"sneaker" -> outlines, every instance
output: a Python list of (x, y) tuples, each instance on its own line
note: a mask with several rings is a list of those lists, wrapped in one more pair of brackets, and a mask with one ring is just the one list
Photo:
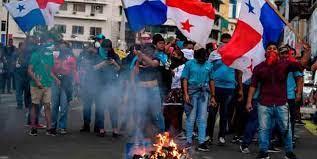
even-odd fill
[(32, 128), (29, 133), (30, 136), (37, 136), (37, 129), (36, 128)]
[(97, 136), (100, 137), (105, 137), (105, 132), (101, 132), (101, 131), (97, 133)]
[(251, 153), (250, 152), (250, 151), (248, 147), (249, 146), (240, 145), (240, 151), (245, 154)]
[(241, 141), (240, 137), (236, 136), (234, 136), (234, 137), (231, 142), (231, 143), (236, 144), (240, 143)]
[(256, 158), (259, 159), (270, 159), (269, 154), (261, 151), (260, 152)]
[(306, 124), (301, 120), (297, 120), (296, 123), (296, 125), (303, 126)]
[(273, 146), (271, 146), (268, 150), (269, 153), (277, 153), (281, 152), (281, 150)]
[(181, 132), (181, 133), (177, 135), (177, 139), (178, 138), (181, 140), (186, 140), (187, 137), (186, 137), (184, 132)]
[(44, 129), (48, 126), (41, 124), (37, 124), (35, 127), (38, 129)]
[(191, 143), (186, 142), (185, 144), (181, 146), (182, 148), (186, 150), (191, 149), (192, 145)]
[(51, 128), (53, 129), (49, 129), (46, 131), (46, 135), (51, 136), (56, 136), (57, 134), (56, 129)]
[(67, 133), (66, 129), (60, 129), (60, 130), (59, 134), (64, 135), (68, 134)]
[(296, 155), (292, 152), (287, 152), (285, 156), (285, 159), (297, 159)]
[(88, 125), (84, 125), (80, 130), (80, 132), (90, 132), (90, 126)]
[(206, 141), (208, 145), (213, 145), (213, 139), (209, 138), (211, 139), (209, 139)]
[(217, 144), (221, 145), (225, 145), (226, 142), (224, 137), (220, 137), (219, 139), (219, 143)]
[(210, 151), (209, 150), (208, 146), (206, 142), (205, 142), (201, 144), (197, 147), (198, 152), (199, 151), (206, 152)]

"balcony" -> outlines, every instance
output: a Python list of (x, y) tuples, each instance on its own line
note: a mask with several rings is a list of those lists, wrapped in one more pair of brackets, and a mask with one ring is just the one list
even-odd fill
[(76, 19), (89, 20), (103, 21), (107, 21), (108, 19), (104, 14), (100, 14), (90, 13), (91, 14), (86, 13), (73, 11), (74, 12), (68, 13), (70, 12), (60, 12), (55, 15), (55, 17), (66, 18)]

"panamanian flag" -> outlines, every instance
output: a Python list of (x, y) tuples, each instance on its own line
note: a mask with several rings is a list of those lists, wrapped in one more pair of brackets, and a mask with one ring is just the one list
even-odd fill
[(64, 0), (24, 0), (22, 1), (16, 1), (5, 4), (5, 6), (9, 13), (23, 32), (29, 32), (33, 27), (38, 25), (45, 26), (45, 25), (49, 26), (53, 26), (54, 24), (54, 16), (59, 9), (60, 5), (64, 3)]
[(198, 43), (204, 47), (207, 42), (210, 34), (214, 23), (215, 15), (215, 11), (211, 4), (202, 2), (199, 0), (123, 0), (123, 3), (130, 28), (134, 31), (138, 31), (146, 26), (161, 25), (165, 23), (169, 19), (173, 20), (180, 31), (188, 38)]
[(286, 25), (283, 21), (274, 10), (270, 6), (265, 0), (242, 0), (242, 4), (237, 26), (229, 43), (222, 47), (218, 50), (221, 55), (223, 62), (227, 65), (231, 67), (243, 71), (243, 81), (248, 80), (252, 75), (253, 68), (265, 60), (265, 48), (269, 42), (279, 42), (281, 36)]

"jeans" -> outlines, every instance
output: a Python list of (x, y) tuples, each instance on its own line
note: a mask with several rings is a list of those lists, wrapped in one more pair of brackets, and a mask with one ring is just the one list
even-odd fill
[(119, 98), (118, 94), (122, 93), (121, 92), (120, 88), (119, 90), (119, 86), (115, 81), (111, 81), (112, 85), (109, 85), (105, 86), (101, 94), (101, 103), (103, 103), (106, 107), (110, 117), (111, 125), (113, 129), (117, 129), (118, 127), (118, 118), (119, 112), (118, 108), (120, 103), (119, 102)]
[[(28, 77), (23, 77), (23, 76), (17, 73), (15, 73), (15, 77), (16, 91), (16, 96), (17, 106), (18, 108), (22, 108), (23, 106), (23, 99), (24, 101), (25, 108), (27, 108), (31, 107), (31, 103), (32, 103), (31, 99), (30, 84), (28, 79), (25, 79)], [(23, 96), (24, 94), (24, 98)]]
[(296, 103), (295, 100), (296, 99), (288, 99), (288, 103), (290, 111), (290, 118), (291, 124), (292, 136), (294, 139), (295, 127), (295, 122), (297, 118), (298, 120), (298, 117), (297, 108), (300, 107), (300, 103)]
[(149, 114), (150, 118), (149, 120), (153, 122), (155, 126), (159, 129), (160, 132), (164, 132), (165, 130), (164, 116), (163, 116), (161, 99), (160, 90), (158, 86), (157, 86), (149, 88), (141, 87), (137, 87), (137, 93), (136, 108), (135, 110), (138, 115), (136, 115), (136, 120), (138, 129), (141, 129), (138, 131), (142, 131), (145, 127), (146, 123), (146, 118)]
[(279, 106), (264, 106), (259, 104), (258, 107), (259, 128), (259, 143), (260, 151), (265, 152), (267, 152), (270, 144), (272, 126), (272, 122), (275, 120), (277, 125), (279, 128), (281, 135), (282, 133), (282, 138), (284, 142), (285, 150), (287, 152), (291, 152), (293, 151), (292, 138), (291, 125), (289, 119), (289, 109), (287, 105)]
[(0, 76), (0, 85), (1, 93), (4, 93), (5, 91), (5, 73), (1, 73)]
[[(5, 82), (7, 86), (7, 92), (11, 92), (11, 85), (13, 89), (15, 89), (15, 85), (14, 74), (13, 72), (8, 72), (6, 73), (5, 74)], [(11, 84), (12, 82), (12, 86)]]
[(218, 136), (218, 138), (223, 137), (225, 137), (226, 130), (228, 122), (228, 118), (227, 114), (228, 112), (228, 107), (233, 97), (234, 93), (234, 89), (220, 88), (216, 87), (216, 100), (219, 106), (211, 108), (210, 112), (209, 110), (208, 121), (208, 125), (207, 132), (210, 137), (213, 138), (214, 129), (216, 120), (217, 112), (218, 114), (218, 109), (220, 109), (220, 128)]
[(67, 125), (67, 120), (69, 104), (68, 98), (66, 94), (66, 92), (64, 88), (60, 86), (57, 86), (56, 82), (53, 82), (52, 87), (52, 128), (55, 128), (66, 129)]
[(204, 143), (206, 138), (207, 118), (207, 110), (209, 98), (209, 94), (208, 88), (192, 88), (190, 86), (188, 92), (191, 99), (191, 103), (190, 104), (186, 104), (184, 105), (185, 111), (186, 117), (187, 115), (186, 122), (186, 133), (187, 141), (188, 143), (192, 143), (192, 135), (195, 123), (196, 122), (197, 122), (198, 132), (198, 140), (199, 144), (200, 144)]
[(258, 114), (257, 105), (257, 101), (253, 101), (253, 109), (250, 113), (249, 111), (247, 122), (246, 124), (244, 133), (243, 138), (242, 145), (247, 146), (249, 146), (251, 143), (253, 138), (257, 131), (258, 127)]

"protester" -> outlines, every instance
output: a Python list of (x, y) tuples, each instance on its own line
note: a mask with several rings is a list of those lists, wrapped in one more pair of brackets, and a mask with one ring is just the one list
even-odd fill
[(186, 129), (187, 143), (186, 147), (189, 148), (193, 144), (192, 137), (195, 122), (197, 123), (198, 131), (198, 137), (199, 145), (197, 149), (201, 151), (208, 151), (209, 149), (206, 142), (207, 113), (207, 109), (208, 105), (214, 107), (216, 106), (215, 95), (215, 87), (213, 79), (213, 67), (211, 63), (207, 61), (206, 55), (207, 51), (204, 49), (200, 49), (194, 52), (195, 59), (187, 62), (181, 75), (184, 95), (185, 107), (184, 105), (186, 116), (187, 116), (186, 123)]
[(101, 45), (101, 47), (105, 48), (107, 54), (106, 55), (105, 65), (102, 66), (99, 70), (100, 85), (98, 89), (100, 89), (99, 96), (101, 103), (104, 106), (108, 109), (110, 117), (112, 129), (113, 129), (113, 137), (117, 137), (120, 136), (119, 131), (118, 119), (119, 111), (119, 101), (120, 99), (118, 95), (120, 92), (118, 88), (120, 83), (118, 78), (119, 74), (120, 66), (121, 62), (119, 57), (114, 51), (112, 47), (112, 43), (110, 40), (106, 39)]
[[(294, 142), (295, 140), (294, 136), (295, 132), (295, 121), (297, 117), (297, 107), (301, 107), (302, 95), (304, 81), (303, 77), (303, 73), (302, 73), (298, 71), (296, 72), (291, 72), (288, 74), (287, 81), (287, 94), (288, 104), (290, 112), (290, 120), (291, 122), (292, 138)], [(295, 54), (292, 54), (292, 51), (289, 46), (283, 46), (279, 48), (280, 58), (283, 59), (292, 61), (296, 61), (295, 56)]]
[(76, 63), (76, 59), (73, 55), (71, 50), (66, 42), (62, 42), (59, 46), (58, 50), (60, 55), (54, 58), (54, 66), (52, 71), (52, 75), (54, 79), (54, 81), (52, 84), (52, 128), (56, 133), (59, 129), (59, 133), (63, 135), (67, 134), (67, 123), (69, 104), (72, 99), (73, 93), (73, 83), (78, 84), (79, 80)]
[(80, 80), (80, 92), (81, 100), (83, 104), (83, 117), (84, 123), (82, 129), (79, 131), (84, 132), (90, 132), (91, 114), (93, 104), (94, 102), (96, 107), (95, 112), (95, 122), (94, 131), (95, 133), (99, 133), (99, 129), (97, 128), (101, 127), (97, 121), (99, 120), (98, 117), (98, 109), (97, 109), (100, 104), (101, 103), (97, 100), (98, 94), (97, 87), (98, 89), (98, 73), (96, 69), (95, 69), (97, 65), (103, 61), (98, 54), (98, 48), (97, 48), (90, 46), (80, 54), (79, 60)]
[(15, 62), (14, 58), (15, 56), (14, 54), (16, 50), (16, 48), (13, 44), (13, 39), (9, 39), (8, 44), (5, 48), (4, 50), (5, 60), (5, 66), (4, 64), (5, 72), (5, 78), (7, 89), (7, 93), (9, 94), (13, 93), (11, 91), (11, 86), (14, 90), (15, 89), (14, 78), (14, 74)]
[(0, 43), (0, 93), (2, 93), (3, 95), (5, 88), (5, 67), (4, 69), (5, 62), (4, 49), (2, 45), (2, 43)]
[(51, 98), (51, 88), (53, 80), (51, 73), (51, 71), (54, 65), (54, 59), (53, 55), (54, 43), (53, 39), (49, 38), (42, 38), (42, 48), (32, 53), (32, 54), (28, 68), (28, 73), (31, 78), (31, 95), (32, 99), (31, 120), (31, 130), (29, 134), (32, 136), (37, 136), (37, 128), (35, 127), (36, 115), (36, 107), (38, 107), (42, 104), (44, 105), (45, 113), (45, 118), (47, 125), (47, 130), (46, 135), (56, 136), (56, 132), (51, 127), (51, 110), (50, 106)]
[(29, 79), (27, 73), (30, 56), (27, 52), (25, 43), (19, 43), (19, 46), (16, 53), (15, 64), (15, 68), (14, 73), (16, 88), (16, 93), (17, 109), (22, 109), (23, 107), (23, 100), (24, 102), (25, 108), (30, 108), (31, 106), (31, 99), (30, 88)]
[(140, 131), (143, 131), (145, 124), (147, 124), (145, 114), (150, 114), (150, 120), (154, 122), (155, 126), (159, 129), (159, 132), (165, 132), (165, 126), (164, 119), (162, 111), (162, 101), (160, 89), (159, 85), (162, 78), (160, 72), (159, 67), (169, 67), (167, 63), (168, 59), (167, 55), (163, 52), (165, 49), (165, 40), (161, 35), (157, 34), (153, 36), (153, 43), (155, 50), (151, 49), (154, 47), (149, 45), (138, 50), (133, 50), (138, 59), (135, 64), (133, 75), (136, 85), (136, 96), (136, 111), (140, 114), (136, 116), (136, 122), (139, 127), (140, 128), (136, 128), (136, 135), (140, 135)]
[[(209, 143), (213, 143), (213, 136), (214, 128), (216, 120), (216, 116), (219, 109), (220, 113), (220, 128), (218, 136), (218, 144), (223, 145), (226, 143), (225, 138), (226, 131), (228, 123), (228, 108), (231, 101), (234, 96), (234, 92), (236, 88), (239, 89), (238, 92), (242, 92), (242, 84), (237, 85), (242, 82), (242, 76), (236, 76), (236, 70), (227, 66), (221, 61), (221, 56), (215, 51), (210, 54), (209, 59), (213, 65), (214, 76), (216, 96), (217, 103), (220, 105), (211, 109), (208, 116), (208, 129), (207, 127), (209, 138)], [(228, 34), (223, 34), (221, 38), (223, 45), (229, 42), (231, 36)]]
[(183, 104), (183, 95), (181, 87), (181, 75), (187, 60), (184, 56), (180, 49), (176, 48), (175, 48), (173, 53), (171, 54), (173, 55), (171, 59), (171, 65), (170, 69), (172, 70), (172, 78), (171, 89), (168, 94), (165, 98), (164, 103), (164, 113), (166, 129), (174, 134), (178, 135), (178, 137), (183, 136), (182, 133), (183, 130), (182, 125), (182, 121), (184, 109)]
[(287, 76), (289, 72), (295, 72), (301, 70), (301, 64), (287, 60), (279, 59), (278, 54), (277, 44), (269, 43), (266, 48), (266, 60), (255, 67), (254, 72), (253, 70), (252, 80), (248, 96), (247, 106), (247, 110), (252, 111), (252, 99), (256, 89), (259, 83), (261, 83), (260, 94), (259, 93), (260, 98), (258, 107), (259, 129), (259, 144), (260, 150), (259, 154), (257, 158), (269, 158), (268, 149), (269, 148), (271, 129), (272, 121), (276, 121), (283, 138), (286, 153), (285, 158), (293, 159), (297, 158), (293, 152), (291, 125), (288, 118), (289, 114), (289, 109), (286, 104), (287, 100), (287, 92), (286, 88), (287, 84)]

